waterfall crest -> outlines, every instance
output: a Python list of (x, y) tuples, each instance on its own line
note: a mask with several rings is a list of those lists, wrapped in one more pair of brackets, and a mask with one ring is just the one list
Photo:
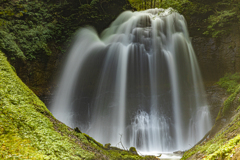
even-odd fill
[(68, 56), (55, 98), (50, 110), (56, 118), (72, 127), (78, 127), (83, 131), (102, 143), (110, 143), (116, 146), (120, 140), (120, 135), (122, 135), (122, 142), (128, 147), (133, 146), (142, 151), (149, 152), (147, 151), (165, 152), (188, 149), (201, 139), (208, 130), (212, 127), (210, 115), (200, 72), (194, 51), (192, 47), (184, 17), (170, 8), (168, 9), (151, 9), (139, 12), (133, 12), (127, 11), (122, 13), (99, 37), (94, 29), (89, 27), (80, 30)]

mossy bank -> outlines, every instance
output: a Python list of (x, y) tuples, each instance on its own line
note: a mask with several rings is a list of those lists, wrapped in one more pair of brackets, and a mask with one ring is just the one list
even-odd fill
[(39, 99), (18, 77), (14, 71), (14, 69), (7, 61), (7, 59), (4, 54), (0, 50), (0, 159), (34, 159), (38, 160), (45, 159), (116, 159), (157, 159), (151, 156), (143, 157), (137, 155), (129, 151), (125, 151), (112, 147), (104, 148), (102, 144), (99, 143), (92, 138), (76, 129), (76, 131), (68, 127), (54, 118), (43, 103)]
[(240, 93), (239, 95), (240, 89), (240, 73), (236, 73), (234, 74), (227, 74), (216, 83), (220, 87), (225, 89), (225, 95), (221, 98), (223, 98), (223, 102), (221, 106), (219, 106), (219, 111), (215, 118), (215, 123), (211, 130), (206, 135), (198, 144), (191, 149), (185, 153), (182, 159), (195, 160), (206, 159), (204, 160), (220, 159), (218, 160), (230, 159), (235, 160), (239, 159), (240, 155)]

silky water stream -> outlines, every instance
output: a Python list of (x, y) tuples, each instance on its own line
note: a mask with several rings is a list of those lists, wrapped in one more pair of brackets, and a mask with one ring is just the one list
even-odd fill
[(83, 28), (78, 32), (73, 45), (69, 53), (59, 84), (53, 104), (50, 109), (54, 116), (58, 119), (71, 127), (78, 127), (101, 143), (110, 143), (115, 147), (121, 141), (126, 147), (135, 146), (139, 151), (146, 152), (153, 152), (157, 153), (188, 149), (200, 140), (210, 129), (212, 125), (205, 93), (200, 72), (195, 54), (188, 34), (187, 25), (184, 17), (170, 8), (168, 9), (150, 9), (145, 11), (137, 12), (125, 11), (99, 36), (92, 27)]

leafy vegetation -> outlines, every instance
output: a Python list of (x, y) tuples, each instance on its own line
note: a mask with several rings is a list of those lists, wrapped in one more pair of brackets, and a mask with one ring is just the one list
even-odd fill
[(184, 5), (188, 4), (189, 3), (191, 2), (188, 0), (129, 0), (129, 1), (133, 6), (135, 8), (138, 10), (144, 10), (152, 8), (167, 8), (171, 7), (175, 9), (180, 12), (181, 12), (182, 9)]
[(4, 0), (1, 4), (2, 8), (0, 13), (1, 17), (0, 32), (1, 37), (0, 42), (0, 47), (4, 52), (8, 53), (12, 60), (16, 58), (20, 58), (25, 60), (28, 59), (30, 60), (35, 59), (42, 54), (47, 55), (51, 55), (51, 50), (49, 49), (48, 42), (53, 39), (54, 31), (53, 33), (54, 27), (54, 20), (52, 14), (48, 13), (48, 9), (47, 4), (41, 1), (35, 2), (37, 1), (29, 1), (25, 0), (13, 1), (12, 0), (8, 1)]
[(95, 0), (81, 1), (77, 0), (67, 1), (31, 0), (2, 0), (0, 3), (0, 49), (6, 53), (11, 60), (19, 59), (24, 60), (45, 59), (52, 54), (53, 48), (64, 52), (65, 44), (69, 44), (71, 37), (80, 26), (89, 25), (98, 26), (97, 30), (100, 31), (104, 29), (111, 21), (115, 19), (117, 15), (125, 9), (129, 9), (131, 7), (125, 2), (120, 2), (119, 6), (113, 14), (109, 9), (111, 5), (117, 3), (119, 0)]
[(194, 29), (200, 30), (202, 34), (216, 38), (220, 36), (225, 35), (231, 30), (230, 26), (233, 26), (233, 24), (238, 24), (240, 21), (240, 2), (236, 0), (226, 0), (208, 1), (202, 0), (204, 1), (196, 0), (130, 0), (131, 4), (138, 10), (143, 10), (156, 7), (161, 8), (167, 8), (171, 7), (176, 10), (180, 13), (184, 15), (189, 21), (194, 21), (193, 25)]
[(228, 93), (234, 93), (236, 89), (237, 85), (238, 86), (240, 82), (240, 73), (231, 74), (229, 73), (227, 74), (216, 83), (217, 84), (223, 88), (225, 88), (226, 89)]
[(12, 70), (12, 66), (8, 63), (4, 55), (0, 50), (0, 126), (0, 159), (34, 159), (38, 160), (45, 159), (130, 159), (156, 159), (150, 156), (146, 157), (142, 157), (134, 154), (128, 151), (124, 151), (117, 149), (105, 150), (102, 145), (89, 136), (81, 132), (77, 132), (63, 124), (54, 118), (47, 108), (27, 86), (17, 77), (16, 73)]
[[(235, 153), (234, 150), (235, 148), (234, 147), (239, 144), (240, 140), (240, 135), (237, 135), (236, 137), (228, 141), (228, 143), (226, 143), (222, 146), (220, 146), (220, 148), (215, 144), (214, 143), (214, 149), (213, 151), (211, 147), (213, 144), (211, 145), (207, 151), (210, 150), (212, 151), (209, 153), (214, 152), (205, 158), (203, 159), (208, 160), (214, 159), (220, 157), (224, 157), (230, 159), (231, 155), (233, 155)], [(216, 146), (219, 148), (215, 148)]]
[[(12, 60), (19, 59), (26, 60), (41, 59), (45, 59), (52, 54), (53, 46), (58, 49), (64, 52), (65, 51), (62, 47), (65, 43), (69, 44), (71, 37), (80, 26), (87, 25), (91, 25), (98, 26), (98, 30), (101, 30), (114, 19), (117, 15), (112, 13), (111, 8), (112, 0), (99, 0), (79, 1), (75, 0), (69, 1), (58, 1), (20, 0), (15, 1), (13, 0), (4, 0), (0, 2), (1, 6), (0, 11), (1, 18), (0, 19), (0, 49), (4, 51)], [(236, 18), (239, 12), (239, 3), (231, 3), (225, 0), (223, 0), (215, 5), (204, 4), (194, 0), (130, 0), (132, 5), (139, 10), (157, 7), (165, 8), (172, 7), (186, 16), (197, 14), (205, 14), (218, 11), (204, 20), (209, 23), (208, 29), (203, 33), (207, 35), (217, 36), (226, 31), (220, 30), (215, 32), (216, 28), (223, 27), (228, 23), (224, 22)], [(224, 4), (228, 4), (231, 10), (220, 10)], [(131, 9), (129, 5), (125, 5), (122, 9)], [(105, 25), (98, 25), (102, 23)]]
[(239, 24), (240, 22), (240, 15), (239, 17), (240, 9), (240, 2), (235, 0), (221, 0), (214, 5), (213, 10), (214, 13), (211, 15), (206, 20), (208, 23), (207, 32), (206, 30), (203, 34), (207, 35), (211, 35), (213, 37), (218, 37), (227, 34), (232, 29), (230, 28), (225, 28), (231, 26), (234, 24)]

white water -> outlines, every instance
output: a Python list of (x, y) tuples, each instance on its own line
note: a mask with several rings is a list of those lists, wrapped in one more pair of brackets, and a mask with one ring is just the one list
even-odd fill
[(102, 34), (99, 38), (95, 30), (91, 28), (85, 28), (80, 30), (67, 59), (65, 66), (53, 104), (50, 109), (54, 116), (61, 121), (72, 127), (78, 127), (83, 131), (102, 143), (110, 143), (117, 146), (121, 136), (123, 144), (128, 147), (133, 146), (142, 151), (147, 152), (168, 152), (178, 150), (184, 150), (189, 148), (199, 141), (211, 127), (211, 122), (200, 72), (187, 30), (187, 26), (184, 17), (170, 8), (166, 10), (162, 9), (154, 9), (138, 12), (125, 11)]
[(157, 152), (159, 153), (155, 152), (139, 152), (140, 155), (150, 155), (155, 156), (160, 159), (163, 160), (180, 160), (182, 158), (182, 154), (169, 153), (167, 152), (161, 153)]

